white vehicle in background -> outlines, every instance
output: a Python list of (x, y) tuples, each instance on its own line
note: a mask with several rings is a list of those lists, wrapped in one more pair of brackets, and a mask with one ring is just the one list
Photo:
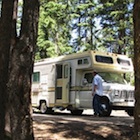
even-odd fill
[(103, 116), (110, 116), (112, 109), (122, 109), (126, 111), (129, 115), (133, 115), (134, 101), (135, 103), (134, 96), (134, 87), (127, 83), (124, 78), (124, 74), (133, 72), (133, 67), (131, 59), (124, 55), (120, 55), (111, 53), (106, 53), (94, 51), (88, 51), (86, 52), (78, 53), (74, 54), (66, 55), (53, 58), (44, 59), (39, 61), (34, 64), (34, 71), (32, 79), (33, 79), (32, 88), (32, 106), (40, 109), (41, 112), (44, 113), (48, 112), (49, 113), (53, 112), (56, 109), (63, 110), (65, 109), (70, 110), (72, 114), (82, 114), (84, 109), (92, 109), (92, 96), (91, 92), (92, 84), (92, 74), (93, 68), (97, 70), (104, 80), (103, 84), (104, 90), (102, 100), (102, 105), (104, 109)]

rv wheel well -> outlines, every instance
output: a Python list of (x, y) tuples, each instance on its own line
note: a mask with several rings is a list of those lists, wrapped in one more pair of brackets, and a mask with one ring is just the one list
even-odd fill
[(45, 103), (47, 106), (47, 104), (46, 100), (40, 100), (39, 102), (39, 106), (43, 103)]
[(105, 96), (103, 96), (101, 100), (104, 101), (108, 102), (109, 103), (110, 103), (109, 98)]

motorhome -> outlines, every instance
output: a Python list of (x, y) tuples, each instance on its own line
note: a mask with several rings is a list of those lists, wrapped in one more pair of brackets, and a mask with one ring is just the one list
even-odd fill
[(130, 115), (132, 115), (135, 100), (134, 99), (134, 87), (127, 83), (123, 76), (127, 73), (133, 73), (133, 65), (131, 59), (124, 55), (117, 54), (105, 52), (100, 52), (92, 50), (90, 51), (60, 56), (55, 58), (50, 58), (44, 59), (34, 63), (34, 70), (32, 78), (32, 106), (39, 109), (43, 113), (52, 112), (56, 109), (62, 110), (66, 109), (70, 111), (74, 115), (78, 114), (82, 114), (83, 110), (88, 109), (92, 109), (92, 96), (91, 92), (92, 88), (92, 77), (93, 79), (92, 73), (95, 69), (103, 79), (103, 87), (104, 89), (102, 99), (102, 106), (104, 109), (102, 116), (110, 116), (112, 109), (122, 109), (126, 111)]

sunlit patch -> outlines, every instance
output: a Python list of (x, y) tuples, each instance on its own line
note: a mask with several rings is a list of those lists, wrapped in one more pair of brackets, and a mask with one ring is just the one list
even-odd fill
[(97, 129), (92, 131), (95, 133), (95, 134), (103, 136), (105, 138), (112, 134), (113, 135), (119, 136), (122, 134), (120, 132), (115, 130), (114, 132), (114, 129), (106, 126), (101, 126)]

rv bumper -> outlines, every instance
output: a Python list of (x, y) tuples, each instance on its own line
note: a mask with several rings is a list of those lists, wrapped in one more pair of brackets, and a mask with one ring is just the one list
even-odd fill
[(134, 106), (135, 102), (114, 102), (116, 103), (112, 103), (112, 108), (115, 109), (121, 109), (134, 108)]

